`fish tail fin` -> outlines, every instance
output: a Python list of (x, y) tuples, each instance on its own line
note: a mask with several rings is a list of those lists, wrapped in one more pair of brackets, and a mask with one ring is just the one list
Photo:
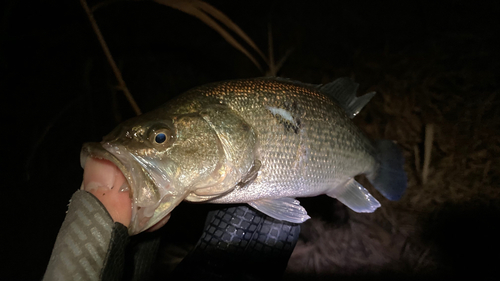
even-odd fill
[(407, 176), (404, 170), (404, 158), (400, 149), (393, 141), (387, 140), (380, 140), (374, 143), (377, 150), (377, 157), (380, 163), (380, 165), (377, 171), (368, 177), (373, 186), (386, 198), (392, 201), (399, 200), (403, 195), (407, 187)]

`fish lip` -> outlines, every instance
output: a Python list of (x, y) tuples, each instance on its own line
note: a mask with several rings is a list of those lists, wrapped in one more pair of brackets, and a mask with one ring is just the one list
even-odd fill
[[(121, 171), (130, 187), (130, 197), (132, 201), (132, 213), (131, 222), (128, 228), (129, 235), (134, 235), (146, 230), (154, 225), (173, 210), (184, 198), (172, 194), (164, 193), (155, 205), (142, 208), (137, 203), (137, 197), (139, 193), (137, 189), (139, 185), (134, 179), (139, 177), (132, 175), (133, 171), (140, 173), (143, 168), (140, 164), (126, 158), (128, 156), (118, 157), (112, 151), (122, 147), (106, 142), (92, 142), (83, 144), (80, 156), (80, 162), (83, 169), (88, 158), (89, 157), (111, 161)], [(155, 186), (155, 183), (146, 175), (140, 178), (148, 181), (150, 185)], [(145, 212), (151, 212), (152, 206), (155, 210), (151, 216), (143, 216)], [(125, 149), (122, 150), (125, 154)]]
[(132, 215), (130, 224), (128, 228), (129, 234), (132, 235), (137, 234), (148, 228), (142, 229), (138, 228), (137, 222), (137, 206), (135, 198), (137, 185), (134, 180), (134, 178), (131, 173), (129, 168), (137, 166), (132, 163), (132, 162), (125, 159), (120, 159), (116, 156), (110, 151), (103, 146), (103, 143), (93, 142), (88, 143), (84, 143), (81, 152), (80, 156), (80, 160), (82, 168), (85, 168), (86, 160), (90, 157), (98, 159), (107, 160), (111, 162), (121, 171), (127, 182), (130, 187), (129, 191), (130, 193), (129, 195), (132, 201)]
[[(131, 163), (124, 163), (119, 159), (112, 153), (104, 148), (101, 143), (94, 142), (84, 143), (80, 155), (80, 163), (82, 168), (85, 168), (86, 160), (90, 157), (103, 160), (107, 160), (111, 162), (120, 170), (124, 177), (130, 187), (129, 191), (130, 193), (129, 195), (132, 200), (134, 198), (135, 190), (135, 184), (129, 170), (126, 165)], [(134, 208), (132, 208), (132, 221), (135, 216)], [(135, 201), (132, 201), (133, 206)]]
[(98, 159), (107, 160), (111, 162), (118, 167), (125, 177), (129, 185), (134, 184), (131, 182), (130, 173), (127, 169), (125, 164), (114, 155), (103, 147), (100, 143), (93, 142), (91, 143), (84, 143), (81, 152), (80, 157), (80, 161), (82, 168), (84, 168), (88, 157), (90, 157)]

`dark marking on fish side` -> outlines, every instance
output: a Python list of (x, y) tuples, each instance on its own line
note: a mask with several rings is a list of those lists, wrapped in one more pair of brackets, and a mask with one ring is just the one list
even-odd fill
[(242, 130), (246, 132), (251, 130), (251, 129), (250, 125), (246, 123), (242, 123), (241, 126)]

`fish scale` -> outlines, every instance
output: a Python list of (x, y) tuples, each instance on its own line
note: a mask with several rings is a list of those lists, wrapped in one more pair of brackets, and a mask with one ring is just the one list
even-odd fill
[[(263, 165), (258, 176), (252, 184), (213, 201), (217, 203), (239, 203), (251, 201), (261, 198), (274, 198), (294, 196), (298, 192), (304, 197), (322, 194), (334, 185), (356, 175), (372, 170), (376, 164), (373, 147), (370, 142), (348, 118), (341, 107), (333, 101), (320, 93), (316, 87), (307, 85), (298, 86), (286, 80), (280, 80), (263, 78), (247, 80), (230, 81), (198, 88), (185, 94), (171, 104), (167, 111), (177, 114), (197, 112), (204, 104), (218, 103), (225, 104), (238, 113), (257, 131), (259, 142), (258, 154)], [(283, 108), (285, 102), (297, 104), (297, 109), (288, 108), (290, 115), (300, 118), (302, 127), (298, 134), (286, 130), (285, 126), (265, 107)], [(191, 100), (200, 100), (199, 107), (192, 107), (187, 111), (176, 111), (176, 105)]]
[(372, 212), (381, 205), (366, 189), (354, 180), (354, 175), (365, 174), (377, 190), (391, 200), (398, 200), (405, 190), (407, 178), (403, 168), (403, 157), (395, 143), (385, 140), (371, 142), (351, 120), (375, 94), (369, 93), (356, 98), (357, 84), (347, 78), (341, 78), (325, 85), (311, 85), (280, 78), (255, 78), (218, 82), (194, 88), (155, 110), (122, 123), (100, 143), (85, 144), (82, 150), (82, 164), (86, 157), (96, 157), (110, 160), (121, 170), (131, 186), (133, 201), (130, 234), (136, 234), (153, 225), (167, 215), (183, 200), (210, 203), (246, 203), (258, 210), (276, 219), (298, 223), (310, 218), (295, 197), (308, 197), (324, 194), (337, 199), (357, 212)]

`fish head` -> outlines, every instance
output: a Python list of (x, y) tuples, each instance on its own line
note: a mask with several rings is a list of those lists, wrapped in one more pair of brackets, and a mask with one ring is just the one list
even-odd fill
[(148, 229), (170, 213), (180, 202), (187, 198), (191, 201), (204, 201), (229, 191), (236, 186), (241, 177), (240, 169), (236, 169), (225, 152), (224, 146), (216, 130), (204, 117), (197, 113), (193, 113), (178, 115), (169, 115), (161, 110), (158, 110), (127, 120), (116, 128), (99, 143), (84, 143), (81, 154), (81, 166), (85, 167), (86, 158), (91, 157), (109, 160), (119, 168), (125, 177), (130, 187), (130, 194), (132, 201), (132, 217), (129, 229), (129, 234), (133, 235)]

